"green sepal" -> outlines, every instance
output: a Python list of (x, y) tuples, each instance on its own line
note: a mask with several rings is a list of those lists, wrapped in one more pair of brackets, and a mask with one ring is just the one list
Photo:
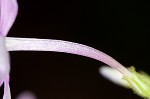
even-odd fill
[(124, 79), (128, 82), (130, 87), (134, 92), (136, 94), (144, 98), (150, 99), (150, 76), (147, 74), (143, 72), (136, 72), (134, 67), (132, 65), (129, 69), (129, 70), (132, 74), (129, 76), (130, 75), (124, 76), (123, 75), (123, 79)]

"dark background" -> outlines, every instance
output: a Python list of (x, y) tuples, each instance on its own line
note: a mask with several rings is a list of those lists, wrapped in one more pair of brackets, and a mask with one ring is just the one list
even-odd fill
[[(18, 16), (14, 24), (9, 33), (8, 37), (20, 37), (37, 38), (58, 39), (70, 41), (85, 44), (100, 50), (108, 54), (116, 59), (124, 65), (128, 67), (132, 65), (136, 66), (137, 70), (143, 70), (150, 73), (149, 62), (149, 57), (150, 53), (149, 44), (150, 39), (149, 35), (150, 29), (149, 10), (149, 3), (142, 1), (134, 1), (126, 0), (122, 1), (108, 0), (109, 1), (102, 0), (88, 0), (90, 1), (79, 0), (18, 0), (19, 6), (19, 11)], [(98, 68), (104, 64), (98, 61), (88, 58), (75, 55), (61, 53), (47, 52), (27, 52), (10, 52), (11, 62), (11, 79), (10, 83), (12, 92), (12, 99), (13, 99), (21, 92), (25, 90), (29, 90), (34, 92), (37, 95), (38, 99), (141, 99), (135, 95), (131, 91), (115, 85), (103, 78), (98, 72)]]

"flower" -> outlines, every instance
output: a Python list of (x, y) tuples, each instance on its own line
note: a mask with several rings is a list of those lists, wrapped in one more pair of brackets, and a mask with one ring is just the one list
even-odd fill
[[(124, 84), (134, 90), (134, 92), (143, 97), (149, 98), (150, 99), (150, 88), (149, 81), (150, 83), (150, 78), (147, 74), (143, 73), (139, 73), (135, 71), (134, 67), (130, 67), (129, 69), (125, 67), (117, 61), (108, 55), (98, 50), (88, 46), (81, 44), (67, 41), (59, 40), (47, 39), (25, 38), (5, 37), (6, 36), (16, 17), (18, 9), (17, 1), (15, 0), (0, 0), (0, 87), (4, 82), (4, 92), (3, 99), (11, 99), (9, 84), (9, 74), (10, 70), (9, 59), (8, 51), (26, 51), (24, 50), (33, 51), (47, 51), (60, 52), (74, 54), (83, 56), (98, 60), (110, 66), (117, 71), (113, 72), (120, 72), (119, 80), (124, 81), (119, 84), (123, 84), (123, 82), (126, 81), (126, 84)], [(111, 80), (114, 81), (118, 82), (117, 80), (113, 79)], [(107, 69), (105, 73), (109, 73)], [(25, 97), (23, 94), (22, 97)]]
[(15, 20), (18, 10), (18, 6), (16, 0), (0, 0), (0, 64), (1, 62), (0, 69), (0, 87), (3, 83), (4, 81), (4, 94), (3, 99), (8, 99), (12, 98), (10, 96), (9, 79), (9, 73), (10, 69), (9, 60), (9, 56), (7, 51), (5, 47), (5, 37), (8, 33), (8, 32), (12, 25)]

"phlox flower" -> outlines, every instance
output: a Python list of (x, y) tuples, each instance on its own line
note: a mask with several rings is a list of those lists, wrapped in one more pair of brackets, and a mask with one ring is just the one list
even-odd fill
[(0, 67), (0, 87), (3, 83), (4, 81), (4, 94), (3, 99), (10, 99), (10, 95), (9, 80), (9, 74), (10, 70), (9, 59), (8, 51), (6, 50), (5, 43), (5, 37), (8, 33), (8, 32), (12, 25), (15, 20), (17, 14), (18, 6), (16, 0), (0, 0), (0, 64), (1, 62)]
[[(147, 74), (143, 73), (140, 73), (136, 72), (134, 67), (127, 68), (125, 67), (117, 61), (108, 55), (98, 50), (88, 46), (81, 44), (67, 41), (50, 39), (46, 39), (26, 38), (6, 37), (6, 36), (14, 21), (16, 17), (18, 10), (17, 0), (0, 0), (0, 87), (4, 82), (4, 92), (3, 99), (11, 99), (9, 84), (9, 78), (10, 68), (9, 55), (8, 51), (47, 51), (60, 52), (74, 54), (83, 56), (98, 60), (110, 66), (111, 68), (104, 68), (100, 70), (101, 74), (110, 79), (114, 82), (117, 83), (124, 85), (129, 88), (133, 89), (134, 92), (142, 97), (145, 97), (150, 99), (150, 78)], [(29, 94), (24, 94), (19, 97), (19, 99), (27, 99), (24, 97), (27, 97), (31, 95)], [(112, 73), (117, 79), (115, 79), (108, 74)], [(114, 75), (119, 75), (117, 76)]]

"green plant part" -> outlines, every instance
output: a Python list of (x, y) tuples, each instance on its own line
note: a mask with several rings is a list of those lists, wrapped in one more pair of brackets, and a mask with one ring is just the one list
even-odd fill
[(129, 70), (131, 74), (129, 75), (125, 75), (112, 68), (105, 66), (103, 66), (101, 67), (99, 72), (106, 78), (110, 80), (116, 84), (119, 85), (123, 86), (123, 87), (132, 89), (134, 93), (144, 98), (149, 99), (150, 99), (150, 76), (144, 72), (143, 71), (137, 72), (136, 71), (134, 67), (132, 66), (129, 68), (127, 69)]
[(134, 92), (135, 93), (140, 96), (146, 98), (150, 99), (150, 76), (147, 74), (143, 72), (136, 72), (135, 68), (132, 66), (129, 68), (130, 73), (131, 72), (132, 72), (132, 76), (131, 77), (129, 76), (123, 76), (123, 80), (124, 78), (129, 84), (129, 86)]

